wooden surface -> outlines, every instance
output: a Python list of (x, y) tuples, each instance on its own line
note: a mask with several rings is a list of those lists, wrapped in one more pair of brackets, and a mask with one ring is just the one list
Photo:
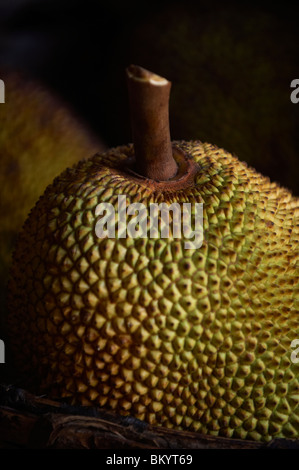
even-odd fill
[(118, 416), (112, 413), (97, 408), (72, 406), (40, 397), (34, 396), (22, 389), (7, 385), (0, 385), (0, 448), (5, 449), (29, 448), (38, 449), (42, 448), (77, 449), (251, 449), (274, 448), (299, 448), (299, 441), (280, 439), (265, 443), (208, 436), (192, 432), (172, 430), (160, 427), (151, 426), (134, 418)]

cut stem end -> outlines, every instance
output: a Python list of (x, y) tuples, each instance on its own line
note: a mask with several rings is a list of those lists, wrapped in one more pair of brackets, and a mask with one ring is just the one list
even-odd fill
[(175, 176), (178, 168), (173, 156), (170, 134), (169, 123), (169, 98), (171, 86), (171, 82), (141, 67), (134, 65), (127, 67), (127, 75), (131, 113), (131, 121), (136, 163), (136, 172), (148, 178), (159, 181), (167, 181)]

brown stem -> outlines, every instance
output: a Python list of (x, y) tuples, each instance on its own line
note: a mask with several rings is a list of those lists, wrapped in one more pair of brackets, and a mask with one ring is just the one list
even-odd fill
[(177, 165), (173, 157), (169, 125), (169, 115), (168, 110), (171, 82), (138, 66), (132, 65), (127, 68), (128, 87), (131, 111), (131, 121), (136, 163), (136, 171), (146, 177), (159, 181), (166, 181), (175, 176), (177, 171)]

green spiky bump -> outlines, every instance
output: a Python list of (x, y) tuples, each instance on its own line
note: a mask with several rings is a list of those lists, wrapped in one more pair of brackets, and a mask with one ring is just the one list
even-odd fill
[[(20, 236), (15, 254), (9, 292), (10, 315), (8, 320), (12, 345), (18, 366), (39, 391), (54, 397), (69, 397), (73, 403), (98, 405), (124, 415), (128, 414), (155, 425), (190, 430), (217, 436), (268, 441), (275, 437), (299, 438), (299, 364), (291, 361), (291, 342), (299, 337), (298, 294), (298, 214), (298, 201), (285, 189), (279, 187), (222, 149), (198, 142), (175, 142), (175, 146), (197, 164), (197, 173), (189, 187), (163, 190), (149, 181), (126, 172), (124, 168), (133, 158), (133, 146), (120, 147), (82, 162), (54, 180), (32, 210)], [(116, 204), (117, 195), (126, 194), (129, 202), (143, 202), (147, 207), (150, 202), (203, 202), (204, 240), (200, 249), (184, 249), (183, 239), (143, 238), (98, 239), (95, 232), (96, 206), (104, 201)]]

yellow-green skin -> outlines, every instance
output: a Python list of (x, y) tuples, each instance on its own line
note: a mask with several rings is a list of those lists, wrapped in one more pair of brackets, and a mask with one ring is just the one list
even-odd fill
[[(32, 211), (21, 234), (14, 259), (9, 299), (10, 311), (8, 322), (16, 362), (27, 378), (35, 381), (36, 389), (53, 397), (70, 397), (73, 403), (92, 404), (136, 417), (152, 424), (221, 436), (267, 441), (275, 437), (299, 438), (299, 364), (291, 361), (291, 341), (299, 337), (298, 288), (298, 202), (286, 189), (280, 188), (222, 149), (198, 141), (174, 143), (199, 164), (194, 183), (187, 188), (163, 191), (151, 185), (149, 181), (135, 178), (121, 170), (119, 165), (134, 156), (132, 146), (120, 147), (81, 163), (75, 169), (67, 170), (49, 186)], [(133, 239), (98, 239), (95, 232), (95, 208), (101, 202), (112, 202), (116, 207), (116, 197), (125, 194), (130, 202), (203, 202), (204, 242), (199, 249), (184, 249), (184, 239)]]

